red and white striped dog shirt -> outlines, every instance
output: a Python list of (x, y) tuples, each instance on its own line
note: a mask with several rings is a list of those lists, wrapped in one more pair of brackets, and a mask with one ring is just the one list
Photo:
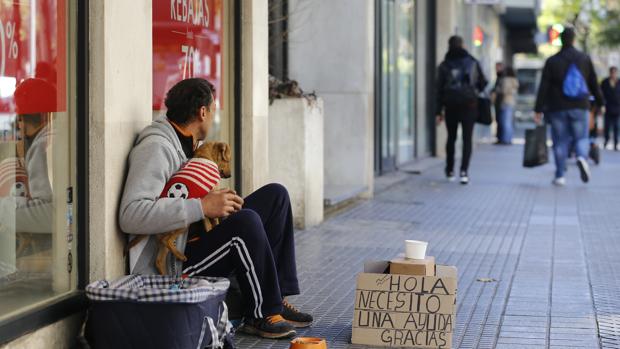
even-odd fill
[(28, 188), (28, 176), (25, 167), (19, 158), (8, 158), (0, 162), (0, 197), (28, 197), (30, 196)]
[(202, 158), (192, 158), (177, 172), (169, 179), (160, 196), (162, 198), (166, 197), (171, 198), (181, 198), (185, 199), (194, 198), (201, 198), (206, 195), (218, 185), (221, 179), (218, 166), (215, 162)]

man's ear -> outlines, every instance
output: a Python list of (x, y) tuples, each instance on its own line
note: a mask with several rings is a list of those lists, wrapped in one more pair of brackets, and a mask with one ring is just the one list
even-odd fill
[(227, 143), (221, 142), (217, 144), (217, 150), (224, 161), (230, 161), (231, 159), (231, 152), (230, 147)]
[(199, 111), (199, 116), (201, 121), (204, 121), (206, 119), (208, 112), (208, 107), (206, 106), (202, 106)]

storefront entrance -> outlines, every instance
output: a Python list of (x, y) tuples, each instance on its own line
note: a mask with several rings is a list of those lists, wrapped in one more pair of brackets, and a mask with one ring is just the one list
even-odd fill
[(415, 131), (415, 45), (414, 37), (415, 19), (415, 0), (376, 0), (376, 33), (377, 49), (375, 58), (376, 70), (376, 78), (375, 89), (376, 93), (375, 120), (375, 172), (379, 174), (396, 170), (398, 166), (413, 160), (415, 155), (414, 137)]

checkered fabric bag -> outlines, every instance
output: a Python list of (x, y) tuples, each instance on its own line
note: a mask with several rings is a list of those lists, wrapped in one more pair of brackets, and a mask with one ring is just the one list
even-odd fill
[(91, 303), (84, 329), (84, 336), (90, 348), (164, 348), (168, 349), (195, 348), (232, 348), (231, 326), (228, 320), (228, 310), (224, 300), (229, 287), (229, 281), (224, 278), (184, 278), (171, 276), (149, 275), (129, 275), (111, 282), (104, 280), (95, 281), (86, 287), (86, 294)]

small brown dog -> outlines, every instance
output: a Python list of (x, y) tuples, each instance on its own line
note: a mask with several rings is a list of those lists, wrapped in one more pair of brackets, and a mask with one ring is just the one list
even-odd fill
[[(181, 198), (185, 199), (192, 198), (200, 198), (217, 188), (221, 178), (231, 178), (231, 152), (230, 147), (227, 143), (219, 142), (207, 142), (200, 146), (196, 151), (193, 158), (169, 179), (160, 197)], [(161, 275), (166, 275), (166, 258), (170, 252), (179, 260), (186, 261), (186, 256), (177, 249), (175, 245), (177, 237), (186, 231), (187, 227), (156, 235), (160, 244), (156, 261), (156, 266)], [(219, 219), (204, 218), (205, 231), (210, 231), (215, 225), (219, 224)], [(145, 235), (140, 235), (129, 242), (128, 248), (131, 248), (144, 239)], [(190, 176), (183, 176), (183, 174), (190, 174)]]

